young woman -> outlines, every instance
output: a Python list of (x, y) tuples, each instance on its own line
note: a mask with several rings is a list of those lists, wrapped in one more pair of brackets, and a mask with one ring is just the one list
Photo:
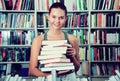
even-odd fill
[(75, 76), (75, 71), (76, 71), (78, 70), (80, 65), (79, 54), (79, 44), (77, 39), (74, 35), (63, 32), (61, 28), (64, 26), (67, 18), (67, 10), (64, 4), (60, 3), (56, 2), (58, 3), (55, 3), (50, 7), (48, 15), (48, 18), (50, 26), (48, 31), (47, 32), (47, 33), (40, 35), (34, 38), (33, 43), (32, 41), (31, 51), (30, 62), (29, 71), (29, 75), (40, 76), (45, 76), (49, 75), (49, 73), (45, 73), (41, 72), (38, 68), (38, 59), (37, 59), (40, 54), (41, 44), (42, 40), (66, 40), (64, 39), (68, 40), (68, 41), (72, 46), (73, 47), (69, 47), (67, 51), (68, 54), (69, 52), (69, 57), (73, 63), (75, 67), (75, 70), (74, 72), (66, 71), (62, 71), (58, 72), (59, 76), (58, 79), (62, 78), (64, 76), (65, 78), (65, 76), (70, 78), (72, 76), (72, 79), (69, 81), (75, 81), (75, 78), (74, 80), (73, 76)]

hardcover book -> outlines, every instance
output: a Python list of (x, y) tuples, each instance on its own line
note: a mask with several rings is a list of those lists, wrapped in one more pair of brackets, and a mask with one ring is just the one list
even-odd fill
[(52, 59), (42, 60), (38, 61), (41, 63), (39, 64), (44, 64), (57, 62), (70, 62), (70, 59), (62, 58), (56, 58)]
[(66, 55), (62, 54), (50, 54), (46, 55), (42, 55), (38, 56), (38, 60), (43, 60), (47, 59), (60, 58), (66, 58)]
[(48, 67), (47, 68), (45, 67), (39, 69), (44, 72), (47, 71), (58, 70), (56, 71), (65, 70), (73, 70), (74, 68), (74, 66), (72, 65), (68, 66), (63, 66), (57, 67), (59, 66), (55, 67)]

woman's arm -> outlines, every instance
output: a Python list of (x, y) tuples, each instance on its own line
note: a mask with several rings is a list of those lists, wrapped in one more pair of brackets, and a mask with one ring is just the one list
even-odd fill
[[(75, 71), (79, 71), (78, 70), (80, 66), (79, 53), (79, 45), (78, 41), (76, 37), (72, 35), (69, 35), (69, 40), (72, 46), (73, 47), (69, 46), (71, 47), (68, 46), (67, 53), (68, 54), (67, 57), (70, 58), (73, 63), (75, 67)], [(67, 70), (63, 71), (59, 71), (58, 74), (64, 74), (69, 72), (71, 70)]]
[(72, 46), (73, 47), (69, 47), (67, 51), (68, 53), (68, 55), (73, 63), (74, 63), (75, 69), (75, 71), (79, 71), (78, 70), (80, 66), (79, 52), (79, 44), (78, 40), (75, 36), (71, 35), (69, 35), (69, 40)]
[(42, 39), (42, 36), (39, 36), (35, 38), (32, 43), (31, 50), (30, 58), (29, 71), (29, 75), (36, 76), (47, 76), (48, 74), (41, 72), (38, 68), (38, 56), (40, 55), (40, 51)]

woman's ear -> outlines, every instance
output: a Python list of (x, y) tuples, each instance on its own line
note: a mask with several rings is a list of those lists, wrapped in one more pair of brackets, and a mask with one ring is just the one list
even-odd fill
[(50, 17), (49, 18), (49, 14), (48, 15), (47, 13), (46, 18), (48, 21)]
[(65, 23), (67, 20), (67, 15), (65, 18)]

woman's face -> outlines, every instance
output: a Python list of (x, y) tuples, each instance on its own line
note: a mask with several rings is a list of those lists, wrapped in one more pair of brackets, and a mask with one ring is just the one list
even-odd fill
[(51, 28), (58, 29), (60, 29), (65, 25), (66, 19), (65, 11), (59, 8), (52, 8), (50, 14), (48, 16), (49, 23)]

